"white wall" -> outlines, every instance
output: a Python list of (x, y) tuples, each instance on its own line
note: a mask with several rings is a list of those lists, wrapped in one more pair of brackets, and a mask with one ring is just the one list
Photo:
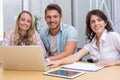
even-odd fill
[(3, 0), (0, 0), (0, 41), (2, 41), (4, 36), (3, 31)]
[(14, 29), (15, 21), (15, 20), (18, 15), (22, 10), (22, 6), (21, 1), (23, 0), (3, 0), (3, 15), (4, 21), (3, 19), (4, 23), (3, 21), (4, 25), (4, 30), (5, 32), (9, 32), (10, 30)]
[(86, 21), (86, 16), (88, 12), (90, 9), (90, 5), (88, 0), (74, 0), (74, 4), (73, 8), (74, 10), (72, 11), (76, 12), (73, 16), (73, 21), (74, 19), (73, 24), (74, 25), (75, 25), (78, 31), (79, 41), (78, 47), (82, 48), (86, 42), (85, 40), (86, 36), (85, 35)]
[(72, 17), (71, 19), (72, 16), (71, 11), (72, 13), (71, 6), (71, 0), (54, 0), (54, 4), (55, 3), (59, 4), (62, 10), (63, 16), (63, 17), (62, 21), (67, 24), (72, 24)]

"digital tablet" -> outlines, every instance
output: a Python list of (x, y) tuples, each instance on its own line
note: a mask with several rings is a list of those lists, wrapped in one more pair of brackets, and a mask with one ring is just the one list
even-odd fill
[(66, 78), (74, 78), (81, 75), (85, 73), (86, 72), (80, 71), (71, 70), (65, 69), (60, 69), (62, 68), (54, 70), (53, 70), (45, 72), (44, 74), (48, 75), (61, 77)]

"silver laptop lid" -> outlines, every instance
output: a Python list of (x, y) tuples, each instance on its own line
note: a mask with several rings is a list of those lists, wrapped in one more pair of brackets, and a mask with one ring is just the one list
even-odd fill
[(48, 69), (45, 64), (45, 60), (43, 56), (44, 53), (43, 52), (42, 48), (39, 46), (0, 46), (0, 62), (2, 67), (6, 70), (35, 70), (46, 71)]

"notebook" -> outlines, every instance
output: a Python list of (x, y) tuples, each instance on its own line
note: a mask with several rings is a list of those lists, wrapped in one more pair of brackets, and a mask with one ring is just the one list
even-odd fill
[(97, 71), (105, 67), (97, 66), (95, 64), (91, 64), (87, 63), (89, 64), (84, 63), (76, 62), (74, 63), (62, 66), (61, 68), (75, 70), (84, 71), (88, 71), (93, 72)]
[(45, 71), (49, 68), (47, 66), (46, 68), (45, 62), (45, 58), (44, 60), (43, 53), (44, 55), (43, 51), (40, 46), (0, 46), (0, 63), (4, 70), (34, 70)]

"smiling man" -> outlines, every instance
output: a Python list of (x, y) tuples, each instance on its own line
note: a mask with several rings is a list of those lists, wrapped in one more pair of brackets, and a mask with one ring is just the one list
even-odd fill
[(45, 12), (45, 19), (48, 26), (48, 27), (43, 30), (42, 29), (40, 35), (43, 42), (48, 55), (47, 61), (48, 60), (57, 60), (68, 56), (74, 53), (76, 50), (78, 40), (78, 36), (77, 31), (73, 26), (66, 24), (65, 24), (61, 22), (62, 16), (62, 11), (60, 7), (58, 6), (60, 5), (54, 4), (50, 4), (46, 7)]

